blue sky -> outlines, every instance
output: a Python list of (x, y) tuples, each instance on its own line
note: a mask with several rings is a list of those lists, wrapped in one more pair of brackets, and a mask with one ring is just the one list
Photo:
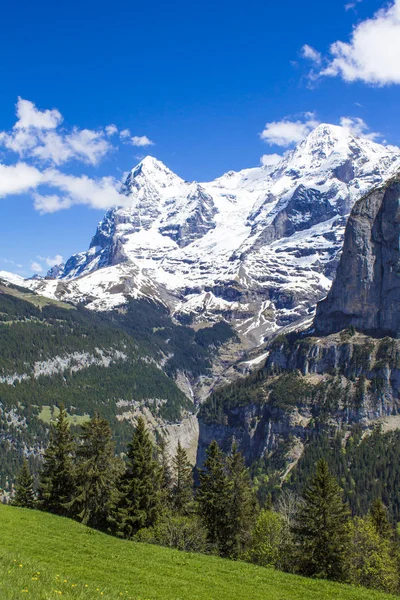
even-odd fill
[(32, 3), (24, 0), (2, 6), (2, 34), (0, 40), (0, 190), (3, 226), (0, 241), (0, 268), (28, 275), (40, 264), (43, 274), (58, 254), (67, 259), (72, 253), (86, 249), (105, 208), (116, 200), (118, 180), (146, 154), (153, 154), (186, 180), (209, 180), (229, 170), (259, 165), (262, 155), (282, 154), (318, 121), (339, 123), (342, 118), (361, 135), (376, 135), (375, 140), (400, 145), (399, 99), (400, 67), (400, 0), (386, 4), (374, 0), (342, 1), (252, 0), (236, 2), (221, 0), (194, 2), (81, 1)]

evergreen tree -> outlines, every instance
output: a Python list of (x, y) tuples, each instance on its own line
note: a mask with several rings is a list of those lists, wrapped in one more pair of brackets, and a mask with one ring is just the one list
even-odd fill
[(173, 479), (172, 478), (172, 471), (167, 450), (167, 445), (165, 439), (161, 438), (158, 444), (157, 449), (158, 462), (160, 466), (161, 473), (160, 480), (160, 500), (162, 507), (169, 508), (171, 504), (172, 486)]
[(28, 462), (25, 458), (16, 482), (16, 491), (12, 503), (13, 506), (28, 508), (36, 508), (36, 499), (33, 485), (34, 485), (33, 477), (30, 471)]
[(232, 452), (227, 461), (227, 473), (229, 484), (229, 555), (233, 557), (238, 557), (243, 553), (250, 540), (252, 530), (255, 523), (257, 503), (253, 489), (249, 472), (245, 465), (244, 459), (242, 455), (238, 450), (236, 444), (233, 445)]
[(373, 502), (370, 511), (369, 515), (372, 522), (377, 532), (380, 536), (384, 538), (389, 539), (393, 537), (393, 529), (389, 521), (386, 508), (381, 499), (376, 498)]
[(298, 543), (300, 567), (301, 571), (304, 575), (340, 580), (344, 574), (346, 545), (348, 540), (347, 524), (349, 516), (347, 506), (343, 503), (341, 491), (336, 481), (330, 472), (326, 461), (322, 458), (317, 464), (316, 473), (306, 488), (304, 495), (304, 504), (300, 507), (296, 523), (293, 529)]
[(76, 488), (73, 499), (68, 505), (74, 517), (78, 518), (82, 523), (98, 529), (106, 530), (110, 503), (117, 478), (121, 472), (121, 463), (115, 456), (111, 429), (107, 420), (103, 419), (96, 413), (90, 421), (82, 425), (80, 439), (76, 455), (77, 461), (75, 481)]
[(112, 519), (115, 523), (118, 535), (129, 538), (136, 534), (139, 529), (153, 526), (160, 512), (160, 481), (161, 475), (160, 468), (154, 458), (154, 448), (146, 429), (144, 419), (140, 416), (131, 441), (128, 446), (127, 463), (127, 468), (120, 481), (119, 494)]
[(207, 450), (207, 456), (204, 464), (204, 468), (200, 472), (200, 484), (197, 497), (198, 501), (199, 513), (207, 529), (209, 543), (217, 547), (221, 555), (225, 556), (229, 554), (229, 538), (230, 534), (229, 525), (230, 486), (225, 467), (224, 456), (217, 442), (213, 440)]
[(71, 434), (66, 412), (62, 404), (60, 407), (56, 425), (52, 427), (49, 445), (45, 452), (43, 468), (40, 476), (39, 491), (39, 507), (43, 510), (64, 516), (68, 516), (68, 509), (66, 505), (71, 501), (74, 491), (73, 455), (75, 450), (75, 445)]
[(193, 510), (193, 490), (194, 484), (192, 467), (188, 459), (186, 450), (181, 445), (180, 441), (178, 441), (177, 451), (173, 459), (173, 473), (174, 477), (172, 491), (172, 497), (173, 507), (180, 515), (189, 515)]

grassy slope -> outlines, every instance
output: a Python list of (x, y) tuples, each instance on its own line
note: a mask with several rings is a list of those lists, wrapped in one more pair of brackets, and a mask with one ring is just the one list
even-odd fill
[(375, 592), (327, 582), (307, 579), (239, 562), (234, 562), (214, 557), (183, 553), (159, 547), (119, 540), (91, 530), (72, 521), (38, 512), (4, 506), (0, 506), (0, 600), (11, 600), (24, 597), (45, 600), (62, 596), (67, 599), (122, 598), (140, 600), (321, 600), (335, 599), (346, 600), (382, 600), (390, 596)]

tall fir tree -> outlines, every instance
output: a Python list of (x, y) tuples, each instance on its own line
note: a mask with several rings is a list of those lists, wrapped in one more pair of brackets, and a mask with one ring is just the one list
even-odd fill
[(389, 539), (393, 538), (394, 532), (393, 528), (391, 525), (388, 518), (387, 510), (381, 499), (376, 498), (373, 502), (369, 514), (370, 518), (378, 534), (384, 538)]
[(304, 575), (337, 580), (343, 579), (345, 570), (345, 556), (348, 539), (348, 527), (349, 511), (342, 499), (342, 494), (338, 484), (330, 472), (326, 460), (322, 459), (317, 463), (315, 474), (303, 493), (304, 504), (300, 507), (293, 531), (298, 544), (300, 569)]
[(178, 441), (177, 451), (173, 459), (173, 475), (172, 498), (173, 507), (178, 514), (185, 515), (190, 515), (193, 511), (193, 495), (194, 489), (193, 470), (188, 458), (186, 450), (181, 445), (180, 441)]
[(40, 475), (39, 490), (39, 506), (42, 510), (63, 516), (68, 516), (69, 511), (67, 505), (72, 499), (74, 492), (74, 475), (73, 458), (75, 451), (75, 445), (71, 434), (66, 411), (62, 405), (60, 407), (56, 425), (52, 427), (49, 444), (44, 454), (44, 462), (42, 471)]
[(110, 424), (96, 413), (90, 421), (82, 425), (79, 443), (76, 456), (75, 491), (72, 501), (67, 505), (72, 515), (83, 523), (91, 527), (103, 530), (107, 530), (109, 511), (117, 478), (121, 474), (122, 468), (121, 462), (115, 455)]
[(232, 558), (241, 556), (250, 542), (252, 530), (255, 524), (257, 513), (257, 501), (252, 486), (251, 478), (242, 455), (238, 449), (234, 443), (231, 454), (227, 460), (227, 473), (229, 481), (230, 502), (229, 511), (229, 554)]
[(173, 482), (171, 464), (167, 449), (167, 444), (164, 438), (161, 438), (158, 443), (157, 448), (157, 457), (161, 472), (160, 477), (160, 499), (161, 507), (167, 509), (171, 507), (172, 488)]
[(36, 498), (34, 490), (34, 479), (30, 471), (28, 461), (24, 459), (22, 467), (17, 478), (15, 495), (11, 503), (14, 506), (26, 508), (36, 508)]
[(116, 525), (117, 534), (128, 539), (133, 537), (141, 528), (151, 527), (155, 522), (160, 512), (160, 486), (161, 472), (158, 464), (154, 457), (155, 450), (152, 443), (143, 418), (139, 417), (131, 442), (128, 446), (127, 461), (127, 466), (119, 484), (119, 495), (113, 512), (112, 519)]
[(224, 456), (217, 442), (214, 439), (211, 443), (206, 452), (207, 456), (204, 465), (204, 469), (200, 470), (199, 476), (200, 480), (197, 496), (199, 514), (203, 521), (208, 533), (208, 542), (219, 550), (221, 555), (228, 556), (230, 547), (229, 542), (230, 531), (229, 524), (230, 488), (230, 484), (226, 472)]

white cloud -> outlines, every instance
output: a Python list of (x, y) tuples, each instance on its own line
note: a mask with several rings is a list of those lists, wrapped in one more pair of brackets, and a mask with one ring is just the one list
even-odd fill
[(44, 195), (38, 193), (34, 193), (34, 208), (41, 214), (53, 213), (62, 210), (70, 208), (72, 204), (71, 199), (67, 197), (61, 197), (56, 194), (52, 194)]
[(50, 132), (41, 136), (33, 150), (20, 152), (23, 156), (24, 154), (39, 159), (40, 161), (52, 163), (57, 166), (65, 163), (73, 157), (73, 150), (65, 141), (63, 137), (54, 132)]
[(322, 58), (321, 53), (306, 43), (302, 48), (301, 51), (303, 57), (310, 60), (316, 64), (320, 64), (322, 60)]
[(37, 188), (43, 180), (43, 174), (36, 168), (25, 163), (18, 163), (14, 165), (6, 165), (0, 164), (0, 197), (4, 197), (8, 195), (19, 194), (24, 193), (32, 189)]
[(27, 129), (31, 128), (48, 130), (46, 129), (55, 129), (63, 120), (62, 116), (57, 109), (47, 110), (42, 111), (36, 108), (36, 106), (31, 101), (25, 100), (19, 97), (16, 107), (16, 112), (18, 120), (14, 127), (17, 129)]
[[(96, 130), (74, 128), (68, 131), (60, 127), (62, 116), (58, 110), (39, 110), (32, 102), (19, 98), (17, 105), (17, 122), (11, 130), (0, 132), (0, 145), (24, 159), (12, 164), (0, 164), (0, 197), (32, 192), (35, 208), (41, 213), (50, 213), (66, 209), (77, 204), (83, 204), (89, 207), (103, 210), (115, 206), (129, 205), (129, 199), (120, 192), (121, 182), (113, 177), (91, 178), (85, 175), (74, 175), (63, 173), (58, 167), (70, 160), (75, 159), (91, 165), (97, 165), (113, 147), (107, 138), (119, 133), (121, 139), (134, 145), (143, 146), (154, 143), (146, 136), (131, 136), (131, 132), (127, 129), (120, 132), (114, 123)], [(47, 257), (41, 261), (46, 263), (53, 258)]]
[(340, 121), (340, 125), (349, 131), (352, 135), (363, 138), (369, 139), (372, 141), (376, 140), (383, 136), (376, 132), (371, 132), (369, 127), (364, 120), (358, 117), (341, 117)]
[(115, 124), (111, 124), (105, 127), (105, 131), (107, 136), (111, 136), (116, 134), (118, 133), (118, 129)]
[(355, 26), (351, 35), (350, 42), (337, 41), (331, 45), (330, 50), (331, 56), (326, 67), (321, 71), (320, 75), (341, 77), (346, 81), (352, 82), (357, 80), (380, 86), (400, 83), (400, 0), (396, 0), (389, 6), (381, 9), (371, 18), (361, 22)]
[[(69, 208), (75, 204), (84, 204), (92, 208), (101, 209), (106, 209), (116, 205), (128, 205), (129, 201), (126, 196), (119, 194), (120, 182), (112, 177), (90, 178), (85, 175), (77, 176), (65, 174), (56, 169), (47, 169), (42, 171), (21, 161), (15, 165), (0, 165), (0, 197), (25, 193), (29, 191), (33, 192), (35, 209), (42, 213), (54, 212)], [(56, 190), (56, 193), (49, 193), (43, 194), (37, 190), (42, 186)]]
[(120, 132), (120, 137), (123, 142), (138, 147), (143, 147), (151, 145), (155, 143), (146, 136), (132, 136), (129, 129), (125, 129)]
[(82, 130), (74, 128), (73, 132), (65, 138), (66, 143), (71, 149), (75, 157), (80, 157), (85, 162), (95, 165), (107, 154), (111, 147), (108, 141), (104, 139), (104, 133), (101, 131), (94, 131), (86, 129)]
[(133, 146), (142, 147), (152, 145), (154, 145), (154, 142), (150, 140), (147, 136), (133, 136), (130, 141), (130, 142)]
[(283, 120), (266, 123), (265, 127), (260, 135), (261, 139), (271, 145), (275, 145), (285, 147), (298, 143), (304, 139), (319, 123), (315, 118), (314, 113), (305, 113), (302, 120), (299, 119), (295, 121), (285, 118)]
[(31, 261), (31, 270), (36, 273), (41, 273), (43, 270), (43, 268), (41, 264), (35, 261)]
[[(51, 211), (67, 208), (74, 204), (85, 204), (92, 208), (101, 209), (107, 209), (116, 205), (120, 205), (129, 204), (127, 197), (119, 193), (120, 182), (112, 177), (104, 177), (96, 179), (89, 178), (85, 175), (78, 176), (68, 175), (56, 170), (52, 170), (45, 173), (48, 185), (57, 189), (62, 192), (57, 201), (50, 202), (49, 206), (53, 207)], [(41, 205), (41, 212), (45, 212), (43, 200), (42, 196)]]
[(53, 257), (46, 257), (45, 260), (47, 266), (52, 267), (52, 266), (61, 264), (64, 260), (62, 255), (58, 254)]
[(113, 125), (108, 126), (104, 129), (94, 130), (73, 128), (71, 133), (59, 128), (62, 121), (62, 116), (57, 109), (40, 111), (32, 102), (19, 98), (17, 105), (17, 115), (18, 119), (11, 131), (7, 132), (0, 132), (0, 145), (24, 158), (29, 158), (58, 166), (72, 159), (84, 162), (96, 166), (113, 148), (106, 136), (115, 133), (118, 129)]
[(282, 156), (278, 154), (274, 153), (272, 154), (266, 154), (262, 156), (260, 160), (262, 165), (265, 166), (273, 166), (277, 164), (282, 160)]

